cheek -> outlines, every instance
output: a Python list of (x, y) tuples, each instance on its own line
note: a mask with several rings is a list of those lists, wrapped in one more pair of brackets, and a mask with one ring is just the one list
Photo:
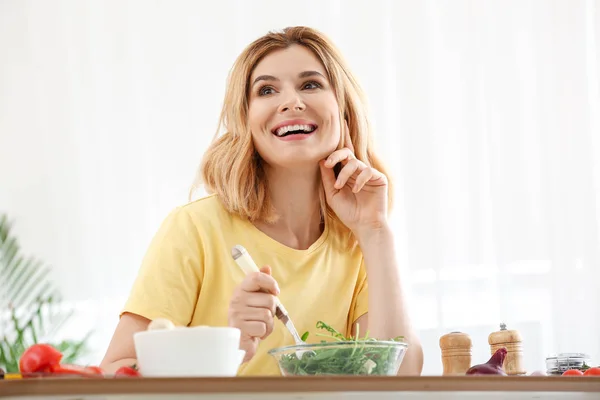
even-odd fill
[(263, 101), (252, 101), (249, 106), (248, 113), (248, 122), (253, 131), (259, 132), (265, 129), (265, 125), (269, 116), (269, 112), (270, 106)]
[(342, 143), (341, 142), (341, 136), (339, 132), (339, 128), (336, 130), (334, 135), (332, 135), (332, 139), (330, 143), (331, 148), (332, 146), (332, 151), (334, 151), (341, 148)]
[(328, 144), (332, 152), (341, 149), (342, 147), (343, 132), (344, 120), (340, 121), (339, 116), (336, 109), (336, 114), (332, 121), (331, 128), (331, 138)]
[(334, 118), (329, 125), (329, 131), (327, 135), (322, 138), (321, 142), (322, 150), (325, 154), (325, 156), (339, 149), (341, 144), (341, 137), (339, 129), (339, 122), (338, 124)]
[(255, 107), (249, 109), (248, 114), (248, 124), (252, 131), (254, 135), (254, 133), (259, 125), (260, 125), (260, 115), (257, 111)]
[(334, 109), (330, 118), (330, 128), (329, 126), (330, 134), (330, 141), (333, 142), (337, 145), (341, 142), (342, 135), (341, 126), (337, 109)]
[(339, 138), (340, 132), (339, 107), (336, 100), (334, 96), (329, 96), (320, 104), (320, 108), (324, 113), (324, 119), (328, 121), (328, 123), (331, 133), (331, 135)]
[(267, 117), (263, 107), (258, 104), (252, 104), (248, 110), (248, 125), (250, 130), (253, 143), (255, 149), (260, 155), (264, 154), (265, 150), (265, 146), (267, 146), (267, 137), (264, 133), (265, 129), (265, 125)]

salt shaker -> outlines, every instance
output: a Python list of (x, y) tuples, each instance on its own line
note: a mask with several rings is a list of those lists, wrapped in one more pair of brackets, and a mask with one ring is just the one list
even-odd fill
[(439, 343), (441, 351), (443, 370), (443, 375), (464, 375), (471, 366), (472, 358), (472, 342), (470, 337), (468, 334), (460, 332), (451, 332), (440, 337)]
[(520, 334), (517, 330), (506, 330), (506, 324), (502, 323), (501, 322), (499, 331), (493, 332), (489, 335), (488, 340), (492, 356), (498, 349), (504, 347), (508, 351), (503, 364), (503, 368), (507, 375), (524, 375), (526, 372), (523, 363), (523, 355), (522, 338)]

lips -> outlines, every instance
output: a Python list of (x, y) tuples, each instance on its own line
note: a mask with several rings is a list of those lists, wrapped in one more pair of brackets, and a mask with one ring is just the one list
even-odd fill
[(292, 135), (296, 135), (309, 134), (315, 131), (319, 127), (314, 122), (305, 120), (290, 120), (281, 123), (275, 126), (271, 131), (275, 136), (280, 137), (284, 137)]

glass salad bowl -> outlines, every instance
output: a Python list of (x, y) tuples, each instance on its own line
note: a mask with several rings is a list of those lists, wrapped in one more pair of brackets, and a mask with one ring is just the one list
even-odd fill
[(397, 375), (398, 371), (408, 347), (408, 343), (397, 341), (357, 340), (345, 341), (322, 342), (317, 344), (304, 344), (275, 348), (268, 352), (278, 363), (282, 376), (327, 375), (349, 375), (392, 376)]

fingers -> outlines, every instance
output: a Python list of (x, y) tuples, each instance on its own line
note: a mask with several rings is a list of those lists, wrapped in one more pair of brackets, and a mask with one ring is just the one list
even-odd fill
[(259, 338), (262, 340), (272, 333), (274, 326), (274, 319), (272, 310), (266, 308), (252, 307), (246, 307), (233, 307), (230, 313), (231, 325), (240, 329), (245, 336)]
[(241, 320), (241, 324), (238, 328), (246, 335), (263, 340), (269, 336), (272, 333), (274, 325), (274, 321), (271, 317), (271, 319), (267, 321)]
[[(276, 311), (277, 302), (275, 296), (267, 293), (259, 292), (247, 292), (238, 288), (231, 299), (230, 306), (230, 315), (236, 317), (243, 317), (247, 315), (246, 309), (251, 308), (262, 309), (266, 311), (261, 311), (265, 318), (272, 318)], [(256, 315), (253, 310), (252, 316)], [(265, 320), (263, 317), (261, 320)]]
[(356, 179), (352, 189), (354, 193), (356, 193), (360, 191), (364, 186), (367, 182), (368, 182), (373, 178), (375, 174), (375, 170), (372, 168), (366, 167), (368, 168), (363, 169), (360, 173)]
[(267, 307), (256, 306), (252, 306), (251, 307), (249, 303), (248, 306), (243, 309), (240, 315), (241, 319), (247, 321), (254, 321), (268, 323), (272, 320), (274, 315), (274, 311)]
[(257, 320), (266, 322), (274, 317), (276, 310), (276, 302), (271, 294), (260, 293), (256, 293), (252, 295), (246, 293), (242, 291), (242, 294), (238, 294), (234, 295), (230, 303), (229, 312), (230, 317), (236, 319), (242, 319)]
[(270, 267), (265, 267), (268, 268), (268, 272), (258, 272), (252, 273), (247, 275), (240, 285), (241, 289), (247, 292), (254, 292), (263, 291), (275, 295), (279, 295), (280, 291), (277, 283), (274, 278), (270, 274)]
[[(241, 301), (240, 302), (232, 301), (229, 311), (229, 325), (239, 329), (244, 337), (264, 339), (273, 332), (274, 325), (274, 307), (255, 307)], [(260, 295), (267, 297), (273, 297), (264, 293)]]
[(355, 159), (354, 154), (349, 148), (344, 148), (339, 150), (334, 151), (326, 160), (324, 165), (331, 168), (337, 164), (337, 163), (352, 159)]
[(337, 192), (335, 185), (336, 179), (333, 167), (325, 167), (325, 160), (319, 163), (320, 167), (323, 186), (325, 192), (325, 196), (330, 200), (333, 195)]
[(241, 333), (240, 345), (247, 353), (246, 359), (249, 360), (254, 353), (258, 345), (259, 339), (262, 340), (272, 333), (274, 325), (274, 318), (277, 302), (276, 297), (279, 293), (279, 288), (277, 283), (271, 275), (271, 268), (267, 266), (263, 266), (259, 272), (248, 274), (236, 289), (230, 303), (228, 315), (229, 319), (229, 325), (240, 329)]
[(343, 167), (339, 174), (334, 186), (338, 190), (344, 187), (350, 178), (356, 174), (367, 168), (365, 164), (358, 160), (353, 158)]
[(269, 275), (273, 274), (272, 273), (271, 268), (270, 266), (264, 266), (260, 268), (260, 271)]
[(258, 345), (260, 340), (259, 338), (246, 336), (246, 337), (242, 336), (240, 340), (240, 349), (244, 350), (245, 352), (243, 363), (247, 363), (253, 358), (256, 353)]
[[(387, 184), (387, 180), (383, 174), (375, 169), (366, 165), (365, 163), (355, 157), (349, 148), (344, 148), (334, 152), (324, 161), (320, 164), (322, 180), (327, 196), (331, 196), (348, 184), (352, 186), (351, 190), (355, 193), (360, 192), (367, 184), (376, 186), (380, 185)], [(336, 179), (333, 171), (333, 167), (340, 162), (344, 165)]]
[(242, 298), (243, 296), (243, 302), (246, 307), (253, 307), (266, 309), (268, 311), (273, 315), (275, 314), (277, 302), (275, 296), (267, 293), (257, 292), (251, 293), (243, 293)]

